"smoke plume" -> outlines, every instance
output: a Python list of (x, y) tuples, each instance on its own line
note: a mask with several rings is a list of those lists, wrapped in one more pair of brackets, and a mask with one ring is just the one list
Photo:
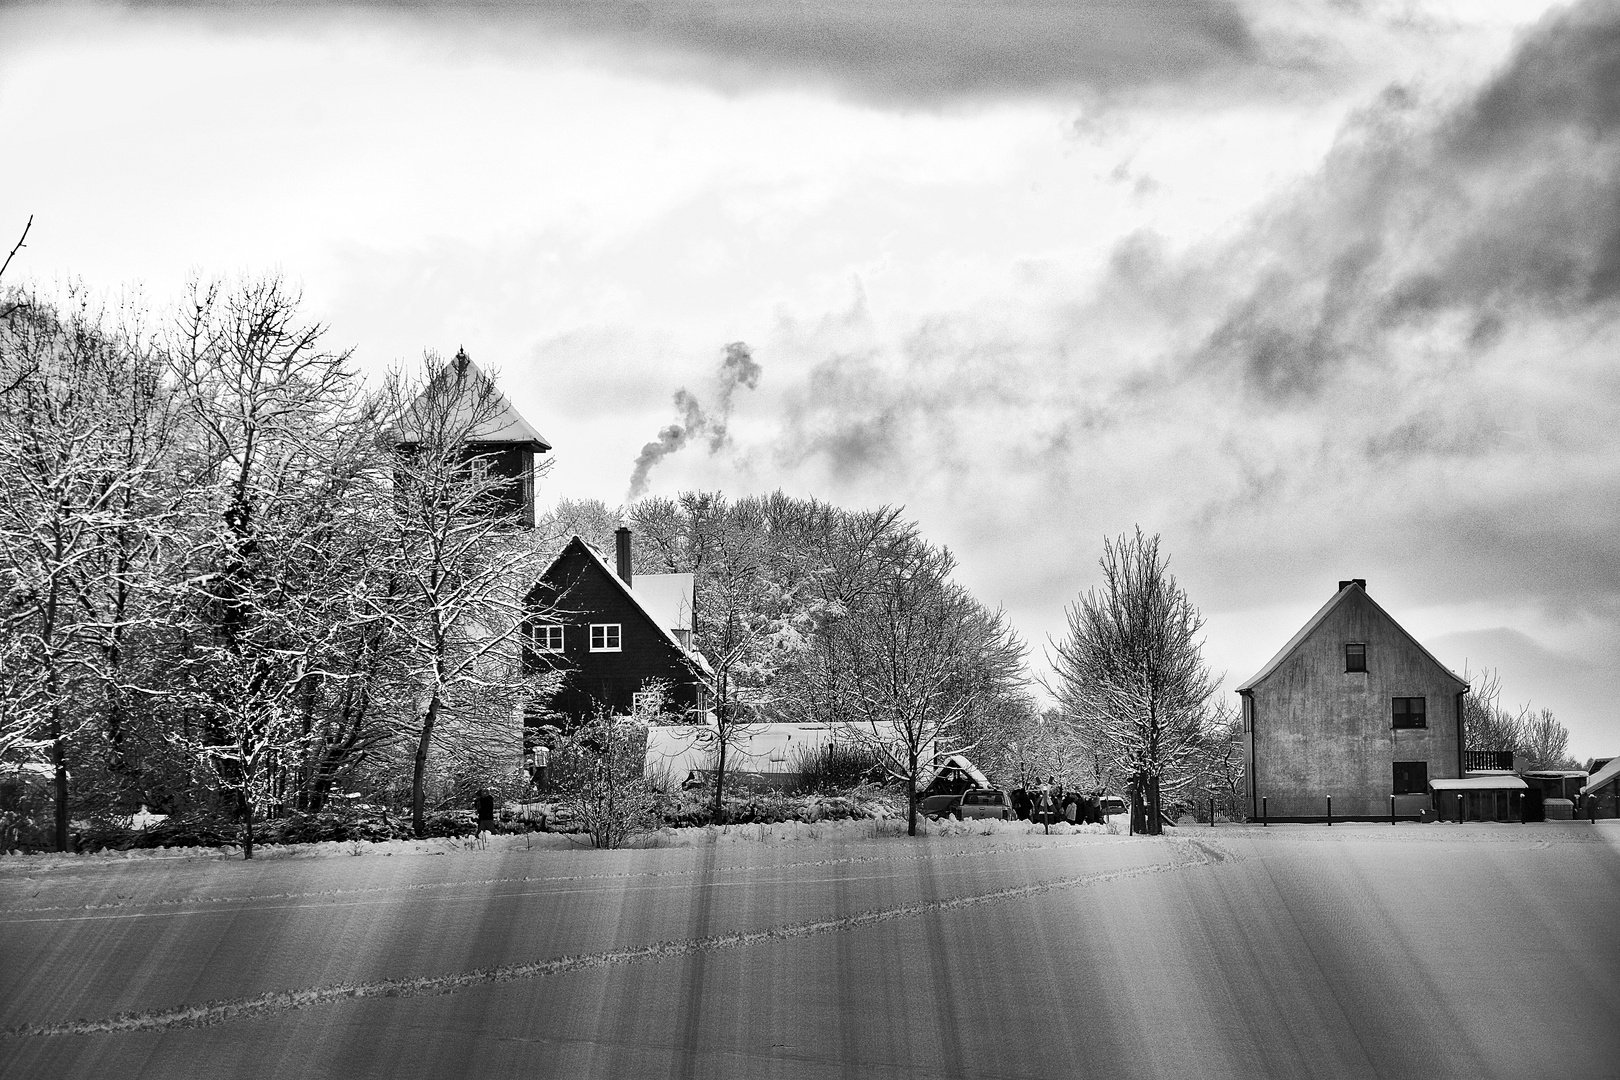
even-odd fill
[(661, 430), (656, 440), (644, 445), (637, 457), (630, 480), (628, 498), (632, 501), (645, 493), (649, 485), (650, 472), (657, 463), (684, 447), (689, 441), (707, 435), (710, 455), (718, 453), (730, 443), (728, 425), (738, 386), (754, 390), (763, 371), (746, 342), (737, 341), (725, 345), (725, 354), (719, 368), (717, 403), (712, 410), (706, 410), (697, 397), (684, 387), (675, 391), (673, 402), (679, 419)]

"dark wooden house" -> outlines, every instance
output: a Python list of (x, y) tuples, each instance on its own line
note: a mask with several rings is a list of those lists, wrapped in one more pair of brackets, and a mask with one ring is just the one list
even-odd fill
[[(474, 418), (453, 415), (455, 409), (466, 409), (469, 402), (483, 401), (483, 418), (475, 421), (463, 451), (468, 467), (495, 481), (491, 495), (491, 509), (530, 529), (535, 523), (535, 484), (536, 456), (548, 452), (552, 445), (529, 424), (462, 349), (452, 362), (438, 373), (400, 422), (397, 452), (405, 458), (421, 449), (422, 425), (459, 428), (458, 419), (464, 422)], [(447, 418), (439, 415), (446, 407), (453, 413)], [(422, 410), (422, 417), (412, 416), (415, 410)]]
[[(635, 714), (651, 708), (695, 721), (709, 705), (712, 677), (706, 660), (690, 646), (692, 605), (679, 603), (681, 585), (691, 597), (691, 575), (656, 575), (644, 589), (637, 589), (630, 565), (628, 529), (620, 529), (615, 567), (610, 567), (599, 550), (575, 535), (527, 594), (530, 616), (525, 661), (535, 669), (563, 671), (565, 685), (549, 700), (530, 710), (529, 726), (551, 722), (567, 727), (603, 707), (614, 715)], [(659, 701), (646, 700), (655, 686), (663, 687)]]
[(1432, 807), (1430, 782), (1464, 777), (1462, 703), (1468, 684), (1438, 661), (1367, 594), (1363, 579), (1341, 581), (1338, 591), (1258, 673), (1241, 685), (1247, 792), (1255, 819), (1264, 813), (1274, 820), (1323, 820), (1330, 810), (1335, 817), (1415, 817)]

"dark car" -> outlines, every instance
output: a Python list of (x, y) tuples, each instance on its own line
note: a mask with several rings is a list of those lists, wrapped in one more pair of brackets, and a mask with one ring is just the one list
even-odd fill
[(987, 819), (1012, 820), (1016, 817), (1009, 796), (1001, 790), (988, 788), (975, 788), (964, 792), (957, 803), (951, 810), (952, 815), (959, 819)]
[(934, 818), (950, 813), (961, 796), (961, 792), (942, 794), (934, 794), (921, 797), (918, 802), (918, 816)]

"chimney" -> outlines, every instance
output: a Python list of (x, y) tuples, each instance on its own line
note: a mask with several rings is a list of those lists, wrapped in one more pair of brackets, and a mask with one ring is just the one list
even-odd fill
[(616, 548), (616, 569), (618, 575), (627, 587), (632, 585), (631, 548), (630, 549), (631, 531), (628, 527), (620, 527), (615, 530)]
[(1366, 579), (1350, 579), (1348, 580), (1340, 580), (1338, 584), (1338, 591), (1342, 591), (1350, 585), (1353, 584), (1360, 586), (1365, 592), (1366, 588)]

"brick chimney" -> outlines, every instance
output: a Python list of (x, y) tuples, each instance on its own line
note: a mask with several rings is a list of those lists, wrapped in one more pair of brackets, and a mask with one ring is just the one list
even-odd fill
[(1342, 591), (1350, 585), (1353, 584), (1360, 586), (1365, 592), (1366, 588), (1366, 579), (1350, 579), (1348, 580), (1340, 580), (1338, 584), (1338, 591)]
[(632, 585), (631, 546), (631, 529), (622, 526), (615, 530), (616, 548), (616, 570), (618, 575), (627, 587)]

